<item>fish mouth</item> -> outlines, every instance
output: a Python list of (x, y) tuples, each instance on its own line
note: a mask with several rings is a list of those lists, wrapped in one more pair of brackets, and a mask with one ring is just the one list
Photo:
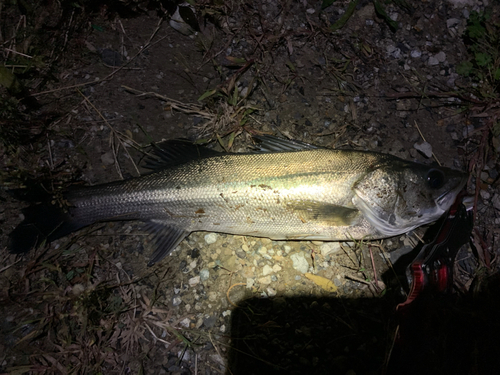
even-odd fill
[(438, 207), (444, 211), (447, 211), (451, 206), (454, 202), (456, 198), (459, 193), (464, 187), (467, 181), (467, 177), (463, 177), (461, 182), (457, 186), (456, 188), (448, 190), (435, 199), (435, 202)]

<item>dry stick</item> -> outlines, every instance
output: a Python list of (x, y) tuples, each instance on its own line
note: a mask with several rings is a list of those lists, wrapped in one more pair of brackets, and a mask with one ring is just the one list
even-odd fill
[[(211, 342), (217, 353), (220, 357), (221, 359), (223, 358), (219, 350), (212, 339), (212, 336), (210, 332), (209, 331), (208, 335)], [(229, 367), (226, 367), (227, 371), (229, 371), (230, 374), (233, 375), (233, 374)]]
[[(129, 157), (138, 175), (140, 175), (140, 171), (139, 171), (137, 166), (133, 160), (133, 159), (125, 146), (122, 141), (119, 135), (102, 114), (85, 95), (79, 90), (78, 91), (86, 101), (96, 112), (102, 119), (111, 131), (113, 135), (117, 138), (120, 144), (123, 148)], [(113, 150), (115, 158), (115, 161), (117, 165), (117, 170), (121, 178), (123, 179), (123, 177), (118, 163), (116, 159), (116, 155), (114, 150)]]
[(154, 339), (167, 345), (171, 345), (171, 343), (158, 337), (149, 326), (146, 322), (144, 325), (149, 331), (152, 335)]
[(151, 43), (152, 38), (155, 36), (159, 29), (164, 18), (161, 18), (156, 28), (151, 35), (147, 42), (142, 49), (135, 54), (131, 59), (127, 61), (121, 66), (117, 69), (113, 71), (104, 78), (96, 81), (77, 84), (60, 88), (54, 89), (32, 94), (31, 96), (35, 97), (41, 95), (47, 94), (64, 90), (71, 89), (93, 85), (99, 83), (104, 82), (110, 79), (117, 73), (123, 69), (138, 57), (138, 56), (151, 47), (155, 45), (167, 37), (168, 35), (162, 37), (154, 43)]
[(353, 281), (359, 282), (366, 285), (371, 285), (371, 283), (367, 281), (362, 279), (355, 276), (349, 275), (345, 275), (344, 277)]
[(165, 102), (173, 108), (178, 110), (187, 114), (198, 114), (210, 120), (213, 116), (210, 112), (202, 111), (202, 106), (197, 104), (191, 103), (188, 104), (175, 100), (154, 92), (145, 92), (132, 88), (128, 86), (122, 85), (121, 87), (126, 90), (132, 93), (137, 95), (138, 97), (145, 96), (151, 96), (156, 97)]
[(51, 172), (54, 168), (53, 157), (50, 143), (50, 139), (47, 139), (48, 150), (49, 154), (49, 161), (50, 159), (49, 165)]
[(6, 51), (11, 52), (18, 55), (31, 59), (34, 57), (14, 50), (9, 48), (2, 48)]
[(4, 272), (5, 271), (11, 267), (22, 261), (22, 258), (19, 258), (18, 260), (13, 263), (2, 268), (0, 268), (0, 273)]
[(373, 271), (374, 275), (375, 283), (376, 288), (379, 289), (378, 285), (378, 281), (377, 272), (374, 261), (373, 253), (370, 245), (368, 245), (369, 250), (370, 254)]
[(203, 111), (201, 105), (196, 104), (192, 103), (183, 103), (179, 101), (169, 98), (154, 92), (143, 92), (132, 88), (127, 86), (122, 85), (123, 89), (137, 95), (138, 97), (143, 96), (150, 96), (158, 98), (163, 101), (165, 101), (167, 105), (176, 110), (189, 115), (194, 114), (209, 121), (199, 128), (207, 128), (210, 124), (214, 124), (214, 127), (217, 123), (217, 114), (211, 113), (207, 111)]
[(387, 370), (388, 365), (389, 365), (394, 347), (399, 333), (400, 326), (398, 324), (397, 326), (394, 335), (391, 345), (390, 349), (385, 362), (385, 369), (383, 370)]
[[(415, 125), (423, 141), (427, 143), (426, 139), (425, 138), (420, 130), (416, 121), (415, 119)], [(432, 155), (438, 164), (440, 167), (441, 165), (441, 164), (434, 153), (433, 151), (432, 154)]]

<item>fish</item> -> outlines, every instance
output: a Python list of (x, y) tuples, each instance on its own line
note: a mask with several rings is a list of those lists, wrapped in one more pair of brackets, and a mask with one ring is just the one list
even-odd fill
[(447, 211), (466, 184), (467, 175), (461, 171), (407, 161), (391, 155), (366, 151), (333, 149), (267, 135), (254, 136), (255, 146), (249, 153), (219, 152), (186, 140), (176, 139), (157, 143), (144, 166), (152, 171), (135, 178), (96, 185), (71, 188), (45, 202), (39, 202), (23, 210), (25, 219), (9, 234), (8, 247), (11, 252), (21, 254), (95, 223), (113, 221), (137, 220), (145, 223), (144, 230), (151, 233), (155, 248), (147, 266), (155, 265), (180, 244), (191, 232), (204, 231), (246, 236), (265, 237), (275, 240), (309, 240), (332, 241), (372, 240), (396, 236), (437, 220)]

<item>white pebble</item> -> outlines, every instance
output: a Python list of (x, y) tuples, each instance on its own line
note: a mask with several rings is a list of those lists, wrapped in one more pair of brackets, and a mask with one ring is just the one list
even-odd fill
[(273, 268), (268, 265), (265, 265), (263, 268), (263, 276), (269, 275), (269, 274), (273, 273)]
[(431, 158), (432, 156), (432, 146), (427, 142), (425, 142), (421, 141), (423, 142), (418, 142), (414, 144), (414, 148), (423, 153), (427, 158)]
[(327, 242), (329, 243), (325, 243), (320, 246), (320, 250), (322, 255), (325, 256), (329, 254), (337, 252), (341, 249), (340, 244), (339, 242)]
[(307, 273), (309, 268), (309, 264), (305, 258), (303, 253), (295, 253), (290, 256), (292, 260), (294, 269), (302, 273)]
[(192, 277), (188, 282), (191, 287), (198, 285), (200, 282), (200, 276), (194, 276), (196, 277)]
[(216, 242), (218, 237), (219, 236), (215, 233), (210, 233), (206, 235), (205, 235), (204, 239), (207, 244), (212, 244)]

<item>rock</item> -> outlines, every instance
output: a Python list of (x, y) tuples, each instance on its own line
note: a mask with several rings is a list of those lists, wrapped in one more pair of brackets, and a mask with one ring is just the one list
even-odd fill
[(203, 282), (207, 280), (208, 280), (210, 274), (208, 269), (202, 269), (200, 272), (200, 280)]
[(269, 275), (269, 274), (273, 273), (273, 268), (268, 265), (265, 265), (263, 268), (263, 276)]
[(500, 194), (496, 193), (495, 193), (493, 197), (492, 202), (493, 207), (497, 209), (498, 210), (500, 210)]
[(393, 264), (396, 263), (399, 258), (404, 255), (407, 254), (413, 250), (413, 248), (414, 247), (405, 245), (405, 246), (402, 247), (389, 253), (389, 257), (391, 261)]
[(215, 233), (210, 233), (206, 235), (205, 235), (204, 239), (207, 244), (212, 244), (216, 242), (218, 237), (219, 236)]
[(455, 18), (451, 18), (447, 20), (447, 28), (451, 28), (454, 27), (460, 23), (460, 20)]
[(110, 49), (103, 49), (101, 52), (101, 57), (104, 64), (114, 67), (121, 66), (123, 62), (123, 56), (119, 53)]
[(462, 8), (466, 6), (472, 6), (476, 5), (476, 0), (446, 0), (456, 8)]
[(341, 247), (339, 242), (326, 242), (328, 243), (323, 243), (320, 247), (321, 254), (325, 257), (326, 256), (329, 254), (335, 253), (339, 251), (340, 251)]
[(101, 160), (104, 165), (108, 166), (113, 165), (115, 161), (112, 151), (109, 151), (101, 156)]
[[(193, 34), (197, 31), (181, 16), (181, 11), (184, 16), (191, 24), (196, 23), (197, 25), (196, 17), (194, 17), (194, 7), (189, 4), (189, 3), (185, 2), (179, 5), (171, 17), (169, 22), (170, 26), (184, 35), (188, 36)], [(192, 15), (192, 17), (187, 17), (187, 12), (190, 12)]]
[(211, 316), (210, 315), (206, 315), (203, 319), (203, 323), (204, 327), (208, 328), (212, 328), (215, 325), (217, 318), (215, 315)]
[(420, 58), (422, 56), (422, 52), (417, 48), (412, 50), (411, 50), (410, 54), (412, 58)]
[(191, 287), (193, 287), (199, 284), (200, 282), (200, 276), (197, 276), (190, 278), (188, 282)]
[(446, 61), (446, 54), (442, 51), (441, 51), (434, 56), (437, 60), (438, 62), (442, 63)]
[[(271, 284), (272, 281), (271, 276), (266, 276), (261, 278), (259, 278), (258, 281), (260, 284), (268, 285)], [(247, 282), (247, 286), (248, 288), (248, 284)]]
[(423, 142), (418, 142), (414, 144), (414, 148), (421, 152), (422, 153), (428, 158), (431, 158), (432, 156), (432, 146), (427, 142), (421, 141)]
[(269, 287), (265, 290), (267, 291), (267, 295), (270, 297), (272, 297), (276, 296), (277, 293), (276, 290), (270, 287)]
[(255, 283), (255, 280), (252, 278), (247, 278), (246, 281), (246, 288), (248, 288), (248, 289), (252, 288)]
[(388, 45), (386, 48), (388, 54), (397, 59), (399, 59), (401, 56), (401, 49), (396, 47), (395, 45)]
[(490, 193), (485, 190), (480, 190), (480, 194), (481, 198), (485, 201), (488, 201), (489, 200), (491, 196)]
[(172, 300), (172, 305), (174, 306), (178, 306), (182, 303), (182, 299), (178, 296), (175, 296)]
[(295, 253), (290, 256), (292, 260), (294, 269), (302, 273), (304, 273), (308, 272), (309, 266), (309, 265), (303, 253)]
[(258, 253), (262, 255), (264, 254), (268, 254), (266, 253), (268, 252), (266, 247), (263, 246), (258, 249)]
[(498, 179), (499, 173), (495, 168), (493, 168), (488, 171), (489, 175), (490, 178), (494, 180)]
[(466, 138), (470, 136), (474, 131), (474, 125), (469, 125), (463, 128), (463, 137)]
[(430, 56), (428, 60), (428, 65), (430, 66), (434, 66), (439, 64), (439, 61), (434, 56)]

